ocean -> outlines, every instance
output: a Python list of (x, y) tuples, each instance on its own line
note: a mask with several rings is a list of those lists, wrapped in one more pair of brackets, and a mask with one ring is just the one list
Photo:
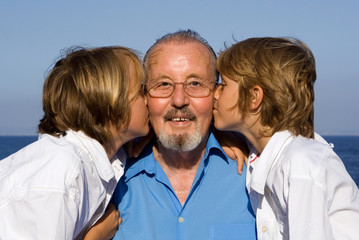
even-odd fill
[[(359, 187), (359, 136), (323, 136), (327, 141), (334, 144), (334, 150), (342, 160), (347, 170), (357, 185)], [(37, 136), (0, 136), (0, 160), (4, 158), (17, 151), (23, 147), (37, 140)]]

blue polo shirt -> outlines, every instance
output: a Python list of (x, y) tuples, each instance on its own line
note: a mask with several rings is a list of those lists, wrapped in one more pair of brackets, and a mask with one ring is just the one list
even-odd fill
[(153, 158), (152, 145), (149, 145), (138, 159), (130, 160), (126, 163), (126, 172), (118, 184), (113, 197), (113, 201), (118, 208), (123, 221), (114, 239), (129, 240), (205, 240), (243, 239), (247, 240), (256, 239), (255, 226), (255, 218), (251, 208), (245, 185), (245, 168), (242, 175), (237, 174), (237, 163), (227, 157), (211, 132), (206, 147), (206, 151), (197, 172), (189, 195), (183, 207), (175, 194), (175, 193), (165, 173), (158, 162)]

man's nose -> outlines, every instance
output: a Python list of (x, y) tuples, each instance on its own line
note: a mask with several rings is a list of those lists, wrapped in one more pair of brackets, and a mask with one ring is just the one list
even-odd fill
[(171, 97), (172, 102), (172, 106), (173, 105), (177, 107), (182, 107), (189, 104), (190, 97), (186, 94), (184, 87), (184, 84), (180, 83), (181, 84), (175, 84), (174, 87), (174, 91)]

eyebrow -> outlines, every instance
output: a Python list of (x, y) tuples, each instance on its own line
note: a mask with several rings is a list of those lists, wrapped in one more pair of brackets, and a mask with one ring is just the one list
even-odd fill
[[(161, 79), (168, 79), (172, 81), (173, 81), (172, 78), (167, 75), (163, 74), (164, 75), (159, 75), (158, 77), (151, 79), (148, 80), (151, 81), (157, 81)], [(207, 79), (200, 76), (197, 74), (191, 74), (187, 76), (186, 79), (186, 80), (191, 78), (195, 78), (203, 80)]]
[(202, 80), (204, 79), (204, 78), (196, 74), (190, 74), (189, 77), (188, 75), (186, 79), (193, 78), (198, 78)]
[(172, 81), (173, 81), (169, 76), (165, 75), (161, 75), (155, 78), (149, 79), (149, 81), (157, 81), (161, 79), (168, 79)]

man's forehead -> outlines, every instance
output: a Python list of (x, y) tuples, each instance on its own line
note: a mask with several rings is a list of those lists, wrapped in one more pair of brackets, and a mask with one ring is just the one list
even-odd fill
[(149, 71), (153, 70), (151, 68), (160, 63), (165, 64), (169, 63), (169, 59), (176, 61), (180, 61), (181, 59), (186, 60), (190, 58), (195, 61), (198, 65), (201, 63), (211, 68), (212, 59), (212, 57), (208, 49), (200, 43), (196, 42), (173, 42), (169, 42), (161, 43), (155, 46), (149, 53), (147, 60), (147, 66)]
[(183, 52), (189, 49), (191, 49), (190, 53), (197, 53), (201, 55), (203, 57), (208, 58), (210, 61), (212, 57), (210, 52), (202, 43), (195, 41), (184, 42), (176, 41), (169, 41), (171, 42), (166, 42), (160, 43), (157, 45), (153, 47), (149, 53), (149, 58), (153, 59), (158, 57), (159, 55), (164, 54), (169, 54), (179, 52)]

